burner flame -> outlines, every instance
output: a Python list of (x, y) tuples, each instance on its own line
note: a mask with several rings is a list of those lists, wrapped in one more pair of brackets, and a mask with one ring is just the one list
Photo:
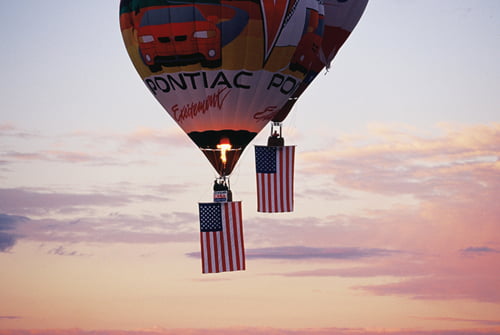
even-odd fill
[(222, 140), (221, 138), (220, 144), (217, 145), (217, 149), (220, 149), (221, 151), (220, 158), (223, 163), (226, 164), (227, 162), (226, 152), (232, 148), (232, 147), (228, 139), (227, 138), (223, 138)]

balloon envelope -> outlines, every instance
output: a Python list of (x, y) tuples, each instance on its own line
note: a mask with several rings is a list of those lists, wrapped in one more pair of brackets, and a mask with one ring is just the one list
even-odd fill
[[(277, 122), (281, 122), (285, 119), (300, 96), (313, 81), (323, 68), (329, 68), (330, 64), (357, 24), (361, 17), (367, 5), (368, 0), (323, 0), (324, 9), (323, 26), (322, 38), (320, 42), (320, 46), (315, 53), (311, 57), (307, 67), (299, 68), (305, 75), (304, 79), (294, 92), (292, 96), (273, 118), (272, 121)], [(297, 48), (296, 53), (300, 52), (300, 48)]]
[(135, 67), (146, 86), (168, 113), (202, 151), (220, 175), (229, 175), (236, 164), (242, 152), (256, 134), (286, 106), (288, 101), (307, 86), (311, 79), (311, 72), (323, 68), (328, 60), (328, 56), (321, 58), (319, 52), (320, 45), (325, 53), (331, 54), (335, 48), (322, 45), (323, 35), (329, 31), (328, 18), (325, 11), (329, 2), (351, 2), (355, 0), (232, 0), (179, 1), (167, 0), (120, 0), (120, 26), (127, 51)]

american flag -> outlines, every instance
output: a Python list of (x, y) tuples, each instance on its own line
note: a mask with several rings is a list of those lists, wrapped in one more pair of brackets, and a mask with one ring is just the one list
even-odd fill
[(213, 273), (229, 271), (245, 270), (245, 254), (244, 250), (241, 201), (223, 202), (199, 203), (200, 227), (200, 235), (202, 266), (202, 273)]
[(257, 210), (260, 212), (289, 212), (293, 211), (294, 200), (293, 196), (294, 182), (293, 184), (294, 172), (294, 162), (295, 146), (255, 146), (256, 168), (257, 190)]

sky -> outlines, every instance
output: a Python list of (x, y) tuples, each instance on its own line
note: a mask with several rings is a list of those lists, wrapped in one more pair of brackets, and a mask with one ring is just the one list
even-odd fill
[(234, 199), (242, 201), (247, 271), (206, 275), (200, 274), (198, 202), (210, 201), (215, 170), (146, 89), (128, 57), (119, 29), (117, 0), (4, 1), (0, 15), (1, 52), (0, 101), (0, 335), (38, 334), (106, 335), (233, 334), (330, 334), (347, 335), (500, 334), (500, 109), (500, 2), (496, 0), (424, 0), (418, 1), (370, 0), (363, 17), (327, 72), (321, 73), (300, 99), (282, 127), (287, 144), (297, 144), (295, 180), (295, 212), (280, 214), (256, 213), (254, 144), (265, 144), (269, 129), (265, 127), (244, 153), (230, 179)]

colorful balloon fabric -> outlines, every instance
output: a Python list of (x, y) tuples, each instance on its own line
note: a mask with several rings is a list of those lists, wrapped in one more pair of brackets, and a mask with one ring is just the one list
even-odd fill
[[(340, 46), (353, 28), (366, 5), (367, 0), (231, 0), (180, 1), (168, 0), (120, 0), (120, 22), (122, 34), (129, 56), (146, 86), (169, 114), (203, 152), (222, 177), (230, 174), (244, 149), (263, 127), (286, 109), (291, 99), (298, 97), (321, 69), (328, 65)], [(337, 7), (344, 10), (348, 4), (350, 8), (346, 17)], [(342, 20), (346, 25), (338, 25)]]
[[(305, 49), (315, 50), (309, 57), (308, 67), (300, 67), (297, 69), (303, 72), (305, 76), (298, 88), (294, 92), (292, 96), (273, 118), (272, 121), (277, 122), (282, 122), (287, 116), (292, 109), (297, 100), (316, 77), (325, 67), (329, 68), (332, 61), (359, 21), (367, 5), (368, 0), (323, 0), (324, 10), (322, 40), (315, 39), (315, 42), (319, 43), (320, 47), (315, 44)], [(302, 47), (299, 46), (294, 55), (294, 59), (300, 58)], [(308, 33), (304, 32), (304, 36)]]

